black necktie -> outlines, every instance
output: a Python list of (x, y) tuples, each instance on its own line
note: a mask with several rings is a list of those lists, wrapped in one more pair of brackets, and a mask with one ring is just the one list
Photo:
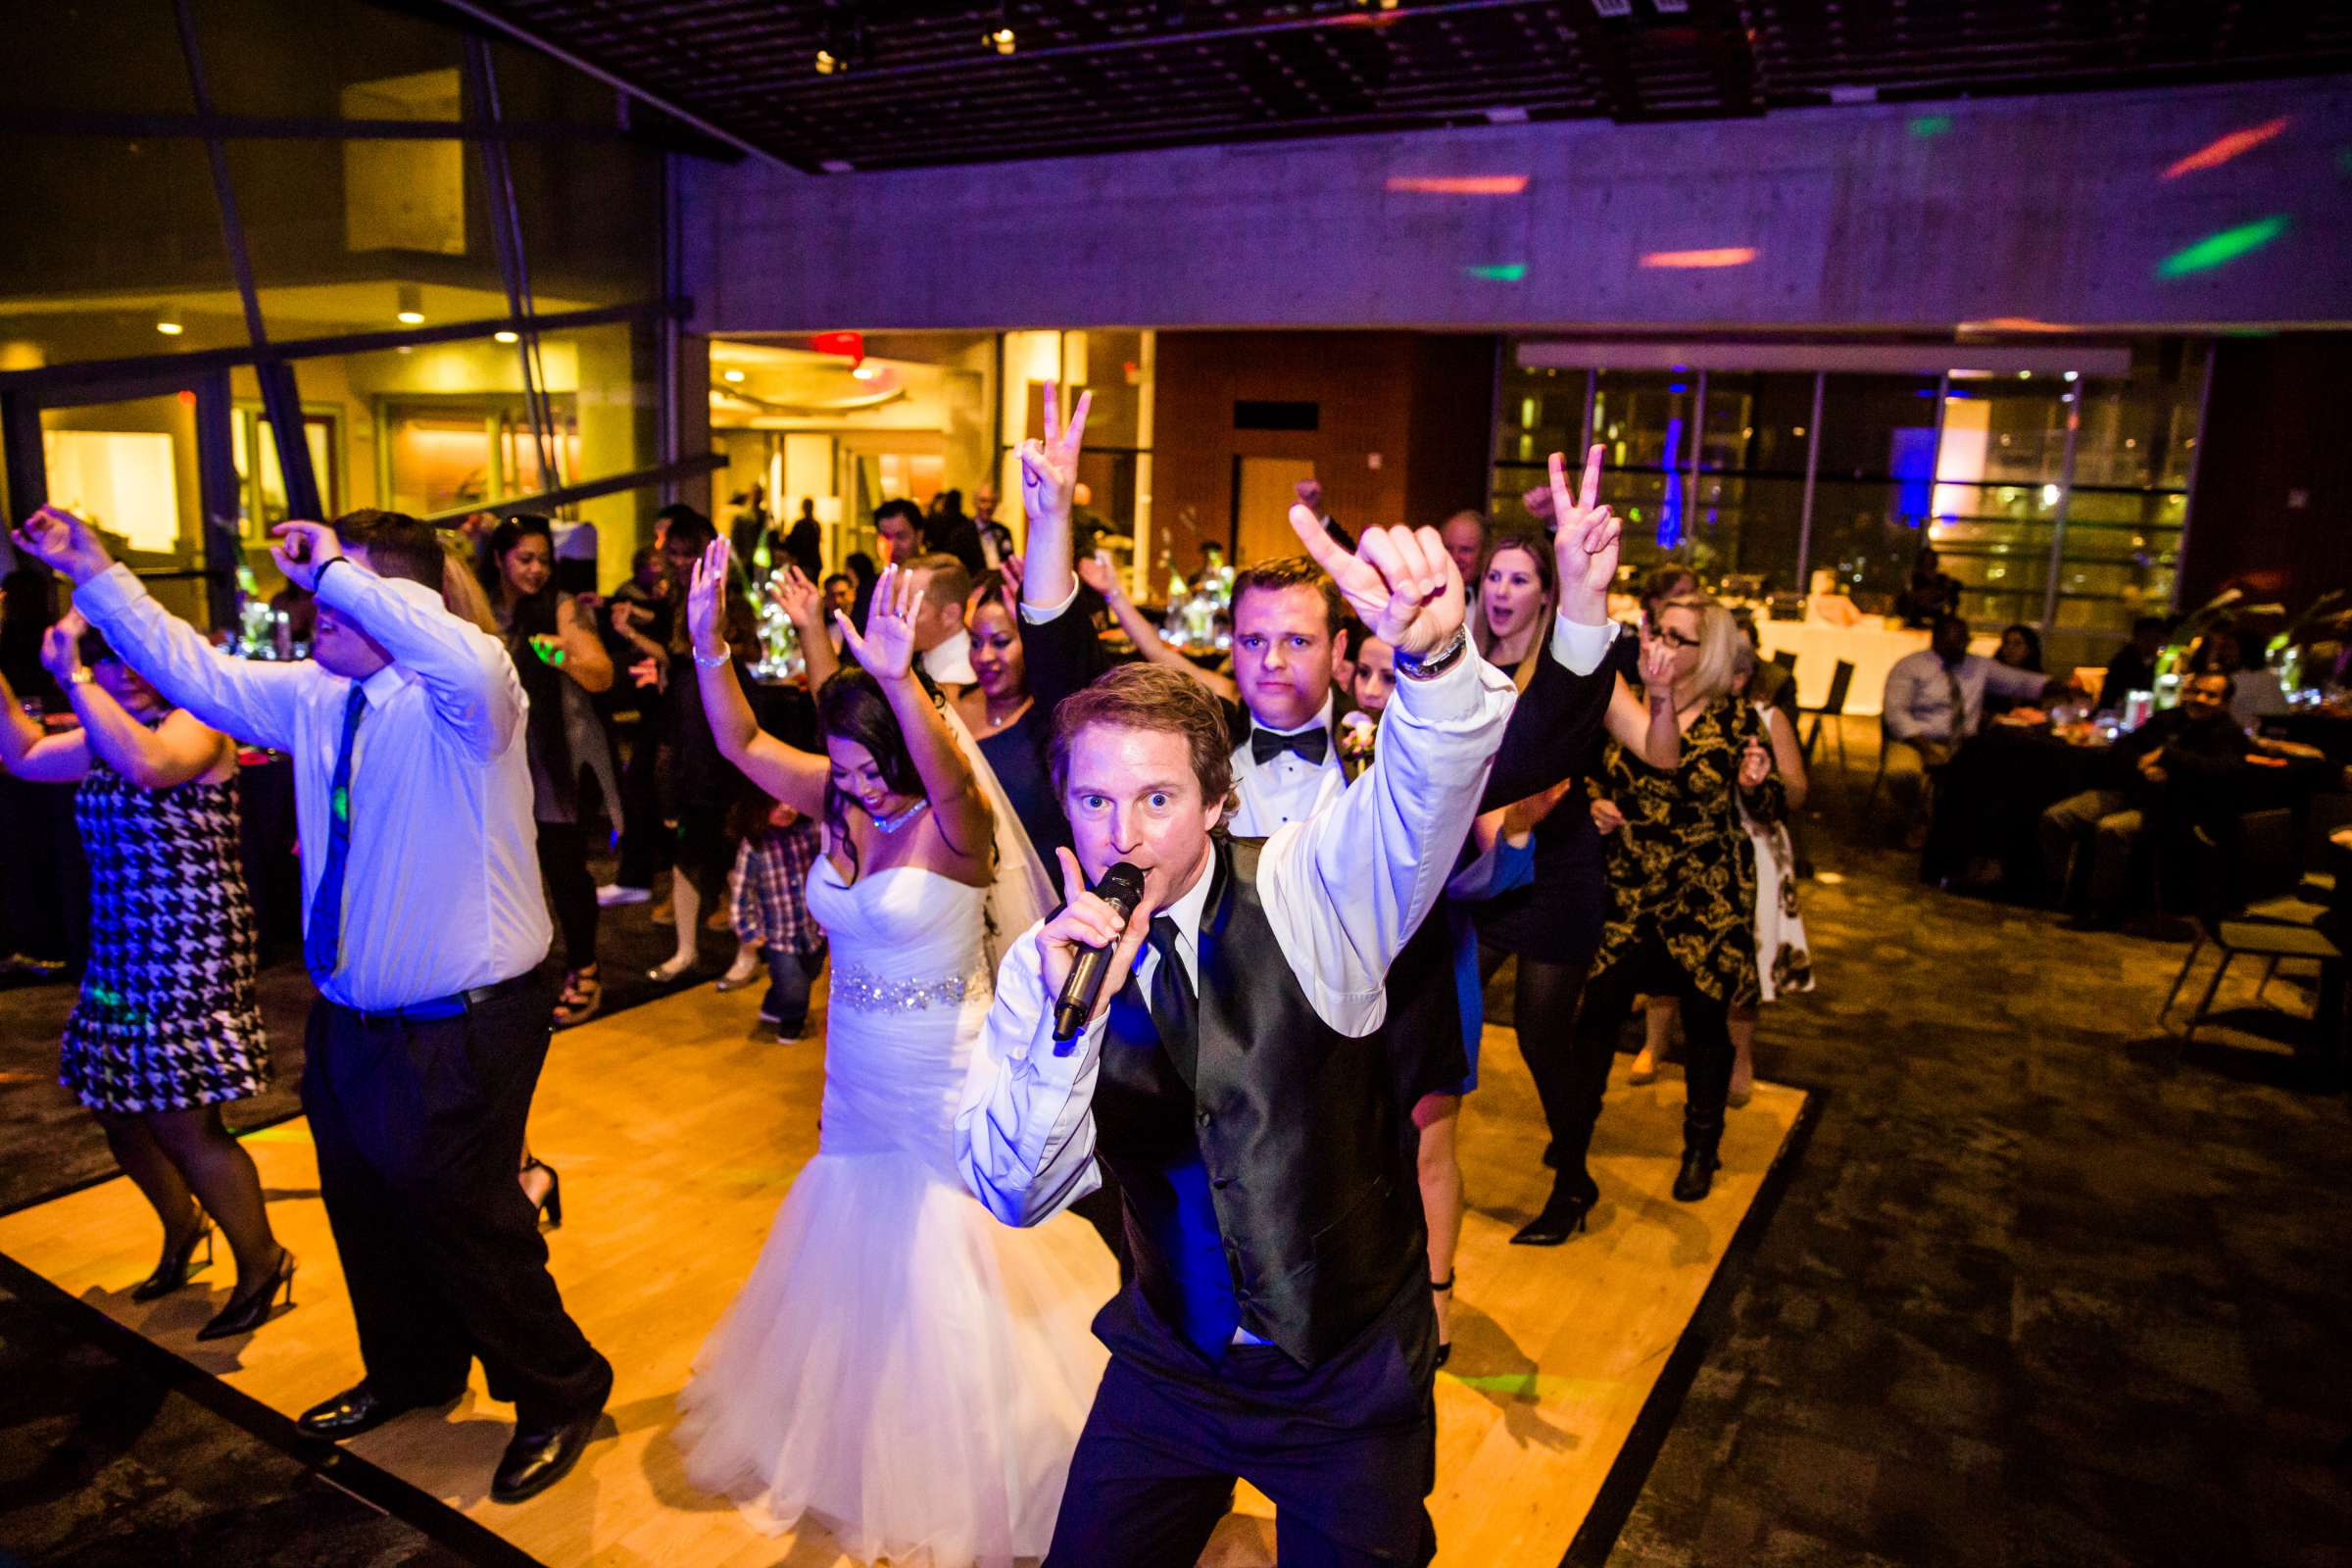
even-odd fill
[(1177, 927), (1173, 919), (1163, 914), (1152, 918), (1146, 944), (1158, 957), (1146, 997), (1147, 1005), (1163, 1048), (1188, 1087), (1195, 1083), (1198, 1053), (1198, 1002), (1195, 984), (1177, 950)]
[(1311, 765), (1321, 766), (1329, 756), (1330, 738), (1328, 729), (1318, 725), (1307, 729), (1292, 732), (1279, 732), (1258, 728), (1251, 731), (1250, 744), (1253, 760), (1262, 766), (1287, 751), (1296, 754)]

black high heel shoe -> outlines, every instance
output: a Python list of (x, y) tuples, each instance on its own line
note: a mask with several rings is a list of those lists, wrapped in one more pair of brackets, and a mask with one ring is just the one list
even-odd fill
[(1563, 1245), (1573, 1235), (1586, 1231), (1589, 1212), (1598, 1200), (1597, 1188), (1580, 1191), (1555, 1185), (1553, 1192), (1538, 1216), (1513, 1235), (1510, 1243), (1515, 1246), (1553, 1247)]
[(521, 1168), (521, 1173), (526, 1174), (534, 1170), (546, 1172), (548, 1179), (547, 1193), (537, 1201), (535, 1213), (544, 1219), (550, 1229), (559, 1229), (564, 1221), (560, 1186), (560, 1175), (556, 1168), (535, 1157), (528, 1158)]
[(201, 1342), (245, 1335), (255, 1331), (269, 1320), (282, 1291), (286, 1307), (293, 1306), (292, 1285), (297, 1263), (295, 1254), (281, 1247), (278, 1262), (270, 1277), (249, 1293), (235, 1297), (196, 1334), (196, 1339)]
[[(197, 1227), (177, 1246), (168, 1243), (162, 1257), (153, 1273), (129, 1293), (133, 1302), (147, 1302), (171, 1294), (186, 1285), (197, 1268), (213, 1263), (213, 1227), (210, 1219), (199, 1210)], [(205, 1251), (201, 1264), (191, 1261), (200, 1242)]]

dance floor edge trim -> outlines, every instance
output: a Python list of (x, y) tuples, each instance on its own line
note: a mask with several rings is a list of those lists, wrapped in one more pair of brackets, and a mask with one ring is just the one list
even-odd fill
[[(545, 1568), (537, 1559), (439, 1498), (337, 1445), (308, 1437), (286, 1416), (59, 1287), (6, 1252), (0, 1252), (0, 1284), (73, 1332), (174, 1393), (180, 1394), (298, 1463), (323, 1481), (482, 1568)], [(74, 1185), (70, 1193), (123, 1178), (117, 1173)]]
[(1806, 1150), (1830, 1091), (1778, 1076), (1773, 1082), (1801, 1092), (1805, 1097), (1781, 1146), (1638, 1414), (1560, 1564), (1560, 1568), (1601, 1568), (1611, 1554), (1721, 1325)]
[[(310, 1438), (281, 1413), (59, 1287), (6, 1252), (0, 1252), (0, 1283), (114, 1355), (287, 1455), (323, 1480), (484, 1568), (545, 1568), (538, 1560), (444, 1500), (336, 1445)], [(1559, 1568), (1600, 1568), (1610, 1555), (1702, 1363), (1809, 1144), (1829, 1093), (1824, 1087), (1780, 1081), (1805, 1095), (1796, 1116), (1634, 1421)], [(124, 1177), (114, 1171), (63, 1188), (34, 1202), (46, 1201)]]

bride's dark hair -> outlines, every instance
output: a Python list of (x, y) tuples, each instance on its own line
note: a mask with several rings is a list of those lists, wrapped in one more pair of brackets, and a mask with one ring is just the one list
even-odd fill
[[(923, 796), (924, 788), (902, 730), (877, 680), (865, 670), (849, 665), (825, 680), (815, 699), (820, 736), (837, 737), (863, 747), (871, 755), (886, 785), (897, 795)], [(847, 799), (828, 781), (825, 800), (825, 818), (833, 841), (849, 858), (852, 881), (858, 876), (858, 855), (848, 829)], [(937, 685), (918, 666), (917, 677), (933, 703), (941, 701)]]

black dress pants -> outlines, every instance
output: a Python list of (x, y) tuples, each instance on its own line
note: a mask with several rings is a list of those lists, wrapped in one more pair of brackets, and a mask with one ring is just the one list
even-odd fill
[(1568, 1082), (1565, 1130), (1559, 1141), (1558, 1179), (1592, 1184), (1586, 1163), (1620, 1031), (1630, 1018), (1638, 996), (1671, 996), (1679, 1000), (1686, 1040), (1685, 1147), (1701, 1147), (1712, 1152), (1721, 1136), (1735, 1053), (1728, 1031), (1728, 1004), (1707, 996), (1654, 938), (1594, 971), (1586, 983), (1576, 1022)]
[(549, 1046), (552, 994), (543, 983), (514, 989), (457, 1016), (422, 1021), (363, 1014), (321, 999), (310, 1016), (302, 1096), (318, 1153), (321, 1192), (351, 1297), (366, 1376), (393, 1403), (435, 1403), (464, 1390), (472, 1357), (482, 1360), (492, 1396), (514, 1403), (519, 1426), (542, 1427), (578, 1417), (599, 1405), (610, 1390), (612, 1369), (565, 1311), (547, 1266), (549, 1253), (516, 1177), (529, 1104)]
[(1284, 1568), (1361, 1568), (1392, 1563), (1423, 1568), (1435, 1554), (1435, 1535), (1424, 1503), (1435, 1480), (1434, 1324), (1426, 1283), (1417, 1277), (1352, 1345), (1315, 1368), (1305, 1370), (1273, 1347), (1234, 1346), (1214, 1367), (1156, 1317), (1132, 1286), (1102, 1311), (1095, 1326), (1112, 1356), (1074, 1453), (1046, 1568), (1192, 1568), (1232, 1500), (1237, 1479), (1247, 1479), (1276, 1504), (1277, 1555)]

